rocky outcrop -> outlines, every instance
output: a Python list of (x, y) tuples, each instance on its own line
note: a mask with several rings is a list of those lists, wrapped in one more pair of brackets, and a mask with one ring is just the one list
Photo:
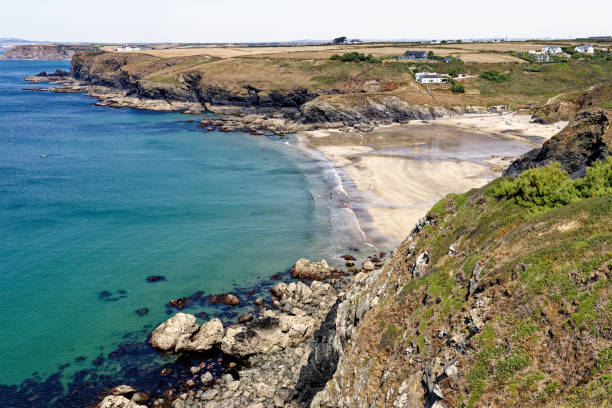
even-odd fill
[(209, 350), (214, 346), (221, 343), (224, 331), (222, 322), (218, 319), (212, 319), (201, 326), (197, 325), (195, 316), (188, 314), (178, 313), (156, 328), (151, 335), (150, 343), (154, 347), (164, 351), (194, 351), (199, 352)]
[[(338, 293), (330, 284), (314, 281), (309, 285), (299, 282), (286, 283), (280, 282), (271, 290), (276, 298), (274, 310), (262, 310), (256, 319), (246, 324), (239, 324), (226, 328), (220, 347), (224, 353), (248, 361), (242, 368), (217, 380), (208, 372), (201, 374), (198, 366), (190, 368), (194, 377), (189, 382), (189, 391), (181, 394), (172, 403), (173, 408), (197, 407), (214, 408), (221, 406), (230, 408), (257, 407), (280, 407), (303, 408), (304, 404), (301, 391), (295, 389), (301, 374), (301, 370), (307, 363), (313, 349), (313, 334), (324, 320), (331, 321), (331, 311), (338, 300)], [(198, 390), (193, 389), (198, 383), (202, 387)], [(184, 326), (191, 327), (189, 318)], [(335, 367), (335, 361), (329, 361), (333, 366), (330, 370)], [(160, 404), (164, 402), (162, 399), (155, 402)]]
[(226, 354), (238, 357), (246, 357), (255, 354), (278, 352), (289, 347), (293, 347), (306, 341), (313, 334), (315, 322), (313, 318), (301, 313), (297, 315), (280, 314), (274, 311), (268, 310), (258, 319), (247, 326), (238, 326), (228, 328), (222, 340), (221, 349)]
[(301, 258), (293, 266), (290, 271), (293, 278), (313, 280), (324, 280), (333, 276), (336, 269), (328, 265), (328, 264), (324, 259), (319, 262), (311, 262), (307, 259)]
[(580, 112), (575, 116), (565, 129), (544, 143), (540, 149), (534, 149), (513, 162), (503, 173), (504, 176), (516, 177), (527, 169), (544, 166), (556, 161), (569, 173), (572, 178), (583, 177), (586, 173), (586, 168), (595, 161), (604, 159), (612, 153), (612, 132), (610, 128), (610, 118), (605, 111), (598, 109), (593, 109)]

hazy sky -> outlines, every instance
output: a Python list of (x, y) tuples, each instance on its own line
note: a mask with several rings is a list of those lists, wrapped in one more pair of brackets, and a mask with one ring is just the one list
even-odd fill
[(497, 0), (441, 0), (435, 1), (385, 0), (311, 0), (307, 1), (275, 0), (44, 0), (24, 0), (18, 1), (0, 0), (0, 37), (16, 37), (34, 40), (104, 42), (240, 42), (311, 39), (329, 39), (343, 34), (351, 38), (386, 39), (409, 39), (507, 37), (554, 37), (561, 38), (598, 35), (612, 35), (612, 0)]

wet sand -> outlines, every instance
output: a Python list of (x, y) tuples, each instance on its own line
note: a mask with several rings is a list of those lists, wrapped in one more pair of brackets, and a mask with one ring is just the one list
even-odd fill
[(357, 216), (368, 242), (386, 248), (394, 246), (407, 236), (417, 221), (440, 199), (450, 193), (462, 193), (470, 189), (479, 187), (500, 176), (503, 169), (516, 157), (540, 145), (566, 124), (545, 125), (531, 124), (525, 115), (471, 115), (425, 122), (417, 121), (403, 125), (396, 124), (380, 127), (369, 133), (349, 133), (330, 130), (303, 132), (299, 135), (305, 145), (318, 150), (336, 166), (350, 199), (350, 204)]

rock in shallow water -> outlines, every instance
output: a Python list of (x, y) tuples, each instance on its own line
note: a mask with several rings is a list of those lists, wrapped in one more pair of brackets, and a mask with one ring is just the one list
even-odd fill
[(137, 390), (134, 388), (128, 385), (119, 385), (110, 390), (110, 393), (115, 396), (117, 396), (135, 393)]

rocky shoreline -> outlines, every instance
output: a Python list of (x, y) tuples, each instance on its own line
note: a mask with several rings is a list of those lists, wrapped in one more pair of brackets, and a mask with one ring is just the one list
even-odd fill
[[(255, 301), (257, 317), (240, 318), (236, 324), (226, 325), (214, 317), (201, 325), (196, 324), (196, 316), (179, 312), (153, 330), (149, 343), (158, 350), (173, 353), (218, 353), (232, 360), (221, 374), (209, 370), (205, 363), (190, 367), (188, 379), (160, 396), (150, 396), (127, 384), (114, 386), (96, 407), (103, 408), (171, 407), (176, 408), (249, 407), (253, 408), (286, 407), (299, 408), (308, 406), (334, 373), (342, 351), (337, 347), (350, 339), (350, 330), (377, 301), (373, 298), (356, 306), (355, 301), (381, 271), (385, 254), (381, 253), (369, 257), (360, 262), (350, 255), (343, 256), (347, 271), (330, 267), (325, 261), (311, 262), (301, 258), (291, 270), (293, 277), (309, 277), (308, 281), (279, 282), (271, 290), (269, 302)], [(343, 338), (338, 345), (332, 344), (338, 338)]]

